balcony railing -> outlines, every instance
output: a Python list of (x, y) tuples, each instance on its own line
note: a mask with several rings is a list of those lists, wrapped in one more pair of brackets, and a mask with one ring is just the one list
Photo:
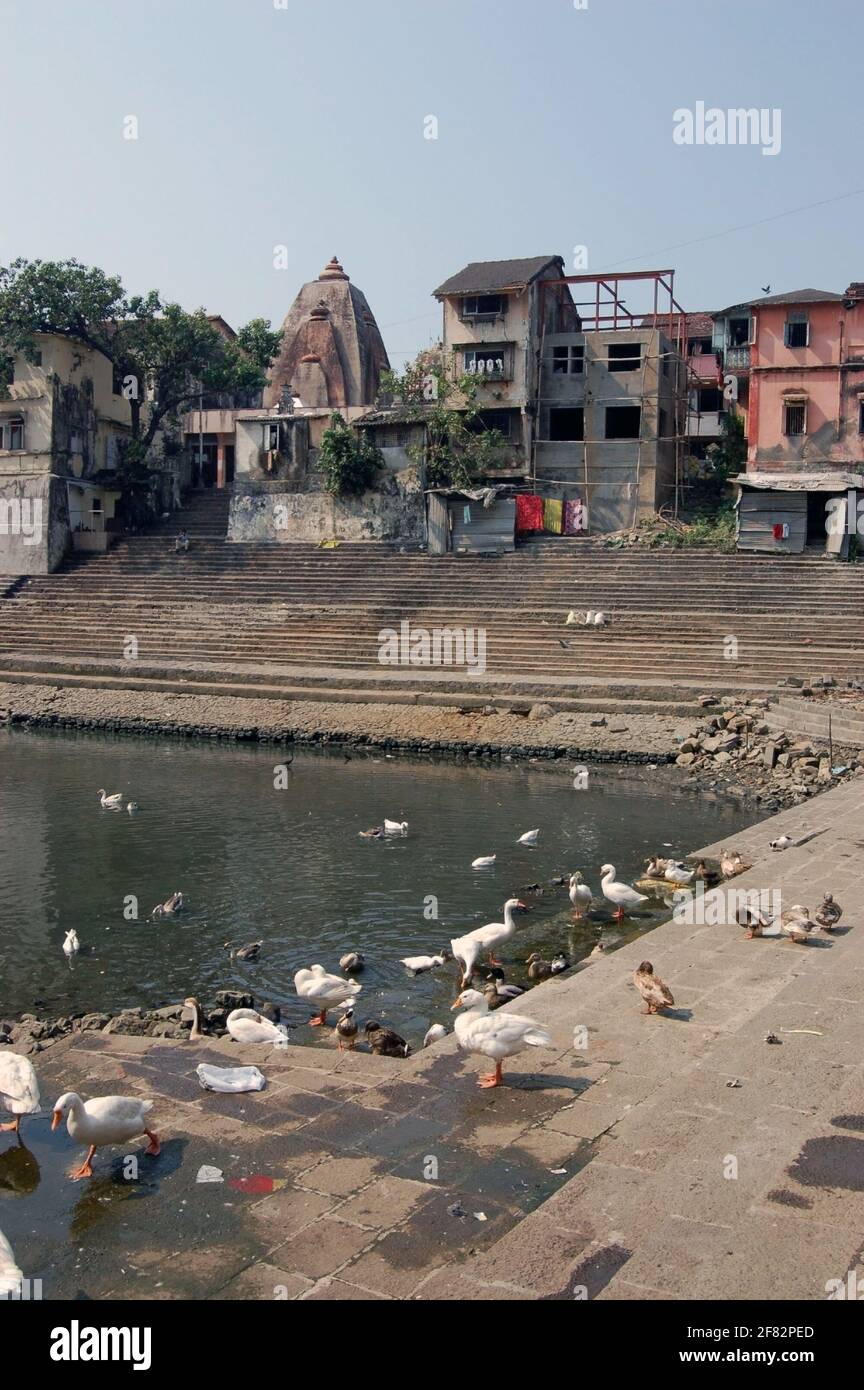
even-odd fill
[(750, 367), (750, 347), (746, 345), (742, 346), (738, 346), (726, 347), (724, 355), (724, 364), (727, 369), (745, 369)]

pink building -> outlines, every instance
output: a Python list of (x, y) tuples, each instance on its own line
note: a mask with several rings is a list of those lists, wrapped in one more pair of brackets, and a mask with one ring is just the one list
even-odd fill
[(739, 324), (749, 317), (749, 342), (728, 347), (725, 369), (739, 380), (739, 401), (746, 401), (747, 471), (741, 477), (739, 544), (746, 548), (800, 551), (809, 545), (845, 553), (845, 542), (833, 543), (826, 529), (826, 515), (837, 516), (828, 499), (842, 499), (864, 482), (864, 284), (856, 281), (842, 294), (811, 289), (768, 297), (724, 311), (715, 321), (722, 337), (724, 324)]

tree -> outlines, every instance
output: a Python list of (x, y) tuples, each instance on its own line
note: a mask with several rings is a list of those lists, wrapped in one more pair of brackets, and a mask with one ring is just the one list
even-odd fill
[(430, 486), (472, 487), (490, 469), (501, 465), (508, 442), (499, 430), (484, 428), (482, 415), (485, 403), (481, 397), (481, 389), (492, 385), (475, 376), (466, 375), (454, 382), (449, 375), (440, 349), (420, 353), (401, 375), (388, 371), (382, 375), (382, 393), (398, 402), (409, 418), (423, 423), (426, 428), (426, 442), (425, 451), (427, 482)]
[(255, 319), (240, 329), (234, 341), (220, 334), (201, 309), (189, 313), (176, 303), (163, 303), (157, 290), (142, 296), (127, 296), (119, 277), (110, 276), (97, 267), (87, 267), (74, 259), (58, 262), (17, 260), (7, 267), (0, 267), (0, 353), (8, 359), (20, 351), (32, 361), (39, 332), (74, 336), (105, 355), (123, 379), (132, 414), (132, 443), (126, 454), (129, 472), (142, 476), (149, 451), (162, 424), (204, 394), (256, 391), (264, 387), (268, 368), (277, 354), (282, 333), (271, 330), (269, 320)]
[(320, 465), (325, 477), (325, 489), (333, 495), (358, 495), (370, 486), (378, 470), (383, 464), (383, 456), (363, 429), (357, 437), (339, 411), (332, 413), (329, 428), (323, 432), (320, 453)]
[(748, 445), (744, 430), (744, 419), (737, 412), (726, 411), (720, 417), (721, 440), (717, 443), (710, 445), (706, 451), (706, 458), (712, 467), (714, 476), (721, 488), (725, 486), (731, 477), (742, 471), (746, 466)]

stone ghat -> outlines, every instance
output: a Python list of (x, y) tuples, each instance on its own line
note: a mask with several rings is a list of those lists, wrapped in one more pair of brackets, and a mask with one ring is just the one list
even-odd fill
[[(87, 1096), (121, 1092), (152, 1098), (163, 1154), (141, 1160), (134, 1200), (110, 1200), (125, 1184), (122, 1154), (98, 1153), (91, 1191), (103, 1196), (69, 1242), (64, 1219), (41, 1221), (39, 1242), (12, 1241), (27, 1276), (44, 1278), (44, 1298), (527, 1301), (710, 1299), (822, 1300), (850, 1270), (860, 1277), (864, 1244), (864, 877), (859, 862), (864, 786), (854, 781), (819, 798), (819, 836), (777, 855), (767, 845), (783, 833), (797, 840), (814, 828), (809, 806), (786, 811), (735, 838), (751, 869), (734, 887), (773, 890), (812, 909), (826, 890), (845, 908), (839, 927), (802, 947), (785, 940), (747, 940), (738, 928), (668, 922), (568, 979), (541, 984), (530, 996), (530, 1014), (550, 1030), (554, 1046), (512, 1059), (501, 1091), (478, 1091), (479, 1059), (460, 1056), (452, 1036), (405, 1061), (337, 1051), (329, 1028), (310, 1047), (269, 1050), (215, 1040), (196, 1045), (94, 1032), (65, 1037), (37, 1060), (45, 1105), (71, 1086)], [(194, 1073), (198, 1063), (259, 1065), (269, 1082), (260, 1094), (222, 1095), (201, 1091)], [(25, 1122), (23, 1136), (39, 1153), (42, 1172), (81, 1157), (63, 1130), (50, 1136), (48, 1111)], [(666, 1015), (645, 1016), (631, 979), (645, 951), (676, 997)], [(197, 1181), (205, 1164), (223, 1181)]]

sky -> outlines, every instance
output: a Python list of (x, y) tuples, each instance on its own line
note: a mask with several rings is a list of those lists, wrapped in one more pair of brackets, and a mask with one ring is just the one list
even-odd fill
[[(165, 298), (222, 315), (235, 327), (259, 315), (280, 324), (301, 284), (315, 278), (334, 252), (370, 302), (394, 364), (410, 358), (440, 334), (441, 313), (430, 292), (469, 261), (560, 253), (570, 270), (674, 269), (676, 297), (688, 311), (710, 309), (804, 286), (837, 290), (864, 276), (864, 171), (861, 167), (860, 56), (864, 42), (864, 7), (859, 0), (436, 0), (41, 0), (0, 0), (2, 163), (0, 258), (77, 259), (120, 275), (130, 293), (157, 288)], [(754, 108), (766, 111), (766, 143), (776, 143), (776, 109), (780, 111), (780, 152), (764, 155), (762, 144), (681, 144), (672, 137), (701, 101), (707, 109)]]

